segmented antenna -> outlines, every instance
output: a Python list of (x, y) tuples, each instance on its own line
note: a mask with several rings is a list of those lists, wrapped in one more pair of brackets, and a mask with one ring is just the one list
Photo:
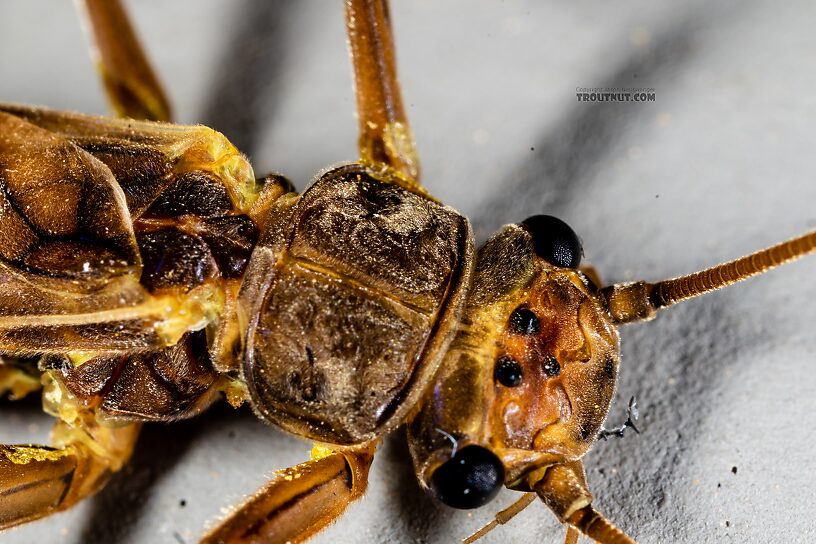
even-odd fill
[(804, 235), (776, 245), (741, 258), (692, 274), (654, 283), (638, 282), (612, 285), (601, 290), (601, 294), (605, 299), (611, 315), (615, 323), (625, 323), (652, 319), (656, 310), (724, 287), (762, 273), (816, 251), (816, 230)]

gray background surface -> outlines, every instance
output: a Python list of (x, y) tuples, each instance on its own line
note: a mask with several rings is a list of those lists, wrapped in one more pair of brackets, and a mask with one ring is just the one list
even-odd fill
[[(657, 2), (423, 1), (398, 1), (393, 8), (401, 77), (424, 166), (424, 181), (431, 192), (470, 217), (481, 240), (498, 226), (542, 211), (565, 218), (583, 238), (587, 258), (607, 281), (667, 278), (727, 260), (816, 227), (816, 195), (813, 123), (816, 118), (816, 5), (812, 2)], [(626, 400), (635, 393), (641, 406), (641, 434), (597, 445), (585, 459), (597, 507), (641, 542), (806, 542), (816, 536), (811, 515), (816, 493), (815, 419), (816, 403), (816, 259), (810, 258), (739, 286), (681, 305), (650, 323), (623, 329), (623, 364), (611, 424), (624, 420)], [(351, 82), (339, 1), (145, 0), (127, 2), (182, 121), (206, 123), (225, 132), (252, 160), (258, 173), (279, 170), (303, 188), (319, 168), (356, 157)], [(104, 492), (69, 512), (0, 535), (0, 542), (195, 542), (204, 525), (259, 486), (271, 471), (306, 460), (310, 445), (259, 423), (247, 409), (218, 408), (195, 421), (147, 427), (133, 462)], [(0, 99), (96, 113), (107, 111), (69, 1), (27, 0), (0, 3)], [(369, 493), (317, 542), (448, 542), (467, 536), (515, 497), (507, 491), (488, 507), (467, 513), (441, 508), (417, 489), (402, 436), (389, 438), (373, 467)], [(35, 401), (0, 405), (0, 441), (13, 443), (46, 440), (49, 424)], [(485, 542), (561, 542), (563, 531), (543, 505), (535, 504)], [(658, 100), (650, 104), (578, 104), (573, 92), (578, 87), (655, 87)]]

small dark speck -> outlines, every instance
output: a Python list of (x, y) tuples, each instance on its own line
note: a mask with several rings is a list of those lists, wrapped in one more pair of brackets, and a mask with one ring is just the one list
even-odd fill
[(536, 149), (534, 147), (530, 147), (530, 151), (534, 151)]
[(659, 198), (659, 194), (656, 194), (655, 197), (657, 200)]
[(185, 499), (181, 499), (179, 502), (179, 506), (183, 508), (184, 507), (187, 505), (187, 501)]
[(234, 439), (236, 435), (235, 431), (231, 430), (228, 433), (228, 437), (232, 439), (233, 437)]
[(726, 520), (725, 522), (725, 526), (728, 527), (730, 527), (730, 521)]
[(717, 488), (721, 488), (721, 483), (718, 482), (717, 487)]
[(734, 466), (731, 468), (731, 472), (736, 475), (737, 474), (737, 470), (738, 470), (736, 466)]
[(603, 476), (604, 474), (605, 476), (605, 469), (603, 468), (599, 468), (598, 470), (599, 474)]

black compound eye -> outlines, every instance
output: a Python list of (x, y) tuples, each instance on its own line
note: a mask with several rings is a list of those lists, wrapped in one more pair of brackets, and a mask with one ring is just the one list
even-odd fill
[(515, 387), (521, 384), (522, 380), (522, 369), (520, 364), (512, 358), (506, 355), (499, 358), (496, 363), (494, 371), (494, 377), (498, 382), (507, 387)]
[(535, 313), (527, 307), (517, 307), (511, 314), (509, 320), (510, 329), (513, 333), (527, 335), (538, 333), (540, 330), (540, 323)]
[(489, 450), (479, 446), (471, 445), (457, 451), (455, 455), (435, 470), (431, 477), (430, 487), (438, 499), (445, 504), (452, 507), (462, 509), (470, 509), (482, 506), (494, 498), (504, 483), (504, 467), (498, 457)]
[(522, 222), (522, 226), (531, 234), (536, 254), (551, 264), (566, 268), (577, 268), (580, 264), (583, 253), (582, 245), (576, 233), (566, 223), (555, 217), (546, 215), (537, 215), (528, 218)]

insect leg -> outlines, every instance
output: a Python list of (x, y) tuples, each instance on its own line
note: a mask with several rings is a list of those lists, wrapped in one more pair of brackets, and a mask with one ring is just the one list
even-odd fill
[[(634, 540), (622, 532), (591, 506), (592, 496), (587, 487), (584, 470), (580, 460), (548, 467), (538, 482), (534, 484), (535, 491), (542, 500), (555, 514), (559, 520), (601, 544), (634, 544)], [(566, 542), (569, 543), (572, 536), (568, 531)]]
[(3, 499), (0, 503), (0, 530), (26, 522), (35, 520), (68, 508), (101, 489), (113, 473), (119, 470), (130, 456), (140, 428), (140, 424), (130, 424), (122, 427), (110, 428), (98, 424), (91, 414), (84, 414), (89, 418), (76, 427), (61, 421), (56, 424), (53, 433), (54, 447), (35, 445), (0, 445), (0, 495)]
[(306, 540), (333, 522), (351, 502), (362, 496), (367, 486), (367, 476), (373, 457), (375, 445), (370, 444), (359, 449), (340, 452), (333, 452), (317, 446), (313, 450), (311, 460), (291, 468), (277, 471), (271, 481), (201, 540), (201, 544), (237, 544), (260, 542), (270, 543), (299, 542)]
[(84, 16), (85, 26), (92, 43), (92, 55), (98, 67), (110, 103), (117, 115), (139, 119), (162, 121), (170, 121), (171, 115), (169, 103), (146, 57), (137, 37), (119, 0), (76, 0), (78, 7)]
[(424, 192), (419, 183), (420, 169), (418, 156), (413, 136), (404, 110), (397, 76), (393, 36), (387, 0), (346, 0), (346, 25), (354, 71), (360, 136), (358, 143), (362, 162), (381, 169), (397, 183), (412, 191)]

